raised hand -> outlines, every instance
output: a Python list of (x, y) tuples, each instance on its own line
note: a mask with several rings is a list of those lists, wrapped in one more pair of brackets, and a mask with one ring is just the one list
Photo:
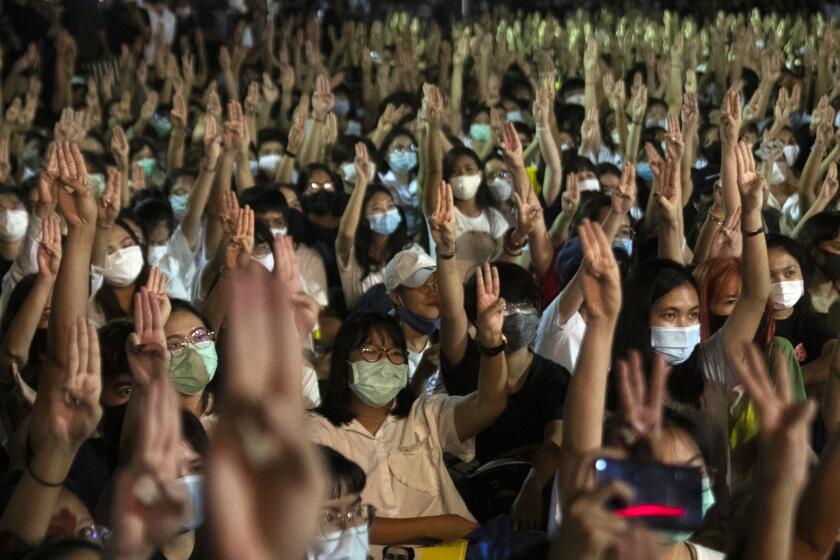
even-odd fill
[(229, 242), (226, 255), (225, 265), (227, 269), (246, 268), (250, 262), (253, 251), (254, 243), (254, 212), (247, 205), (238, 211), (236, 228)]
[(505, 121), (503, 129), (503, 138), (500, 147), (503, 153), (504, 158), (510, 168), (524, 168), (524, 164), (522, 150), (522, 146), (514, 124), (509, 121)]
[(53, 154), (57, 161), (48, 163), (48, 171), (57, 169), (58, 174), (52, 177), (57, 185), (58, 206), (68, 226), (94, 225), (97, 217), (97, 205), (88, 183), (88, 173), (82, 156), (77, 144), (69, 142), (58, 142)]
[(222, 149), (221, 145), (222, 137), (216, 119), (211, 115), (206, 115), (203, 139), (204, 151), (204, 166), (205, 170), (215, 170)]
[(37, 258), (39, 276), (54, 280), (58, 273), (62, 255), (62, 250), (60, 228), (60, 221), (58, 217), (55, 213), (51, 212), (42, 219), (42, 238), (38, 248)]
[(144, 102), (140, 109), (139, 120), (145, 121), (149, 121), (153, 116), (158, 104), (158, 93), (154, 90), (150, 90), (148, 93)]
[(246, 97), (243, 105), (244, 111), (246, 115), (256, 115), (260, 112), (261, 105), (260, 84), (256, 81), (252, 81), (249, 85)]
[(737, 181), (738, 186), (741, 197), (742, 209), (746, 211), (761, 209), (764, 201), (764, 192), (767, 188), (767, 184), (763, 177), (756, 172), (756, 167), (751, 148), (746, 142), (742, 142), (736, 145)]
[(642, 125), (647, 106), (648, 94), (646, 86), (641, 83), (641, 74), (637, 73), (634, 79), (634, 85), (631, 89), (631, 97), (627, 109), (633, 123), (638, 125)]
[(545, 128), (549, 126), (549, 122), (551, 103), (551, 96), (549, 88), (553, 87), (552, 84), (547, 81), (543, 81), (543, 82), (537, 91), (536, 99), (533, 105), (533, 114), (537, 129)]
[(583, 152), (587, 154), (595, 154), (599, 153), (602, 144), (600, 126), (598, 119), (598, 113), (597, 109), (591, 109), (587, 112), (586, 117), (581, 126), (581, 144)]
[(275, 289), (284, 292), (288, 298), (294, 311), (295, 323), (301, 337), (307, 336), (314, 328), (317, 322), (320, 309), (319, 304), (303, 290), (300, 278), (299, 262), (291, 240), (287, 235), (276, 238), (273, 246), (275, 267), (272, 276), (272, 280), (275, 285)]
[(97, 225), (107, 228), (113, 225), (120, 211), (120, 196), (121, 174), (116, 168), (107, 167), (107, 178), (105, 188), (102, 194), (97, 201)]
[(580, 201), (580, 193), (577, 181), (577, 176), (573, 173), (568, 173), (566, 181), (566, 187), (561, 197), (562, 212), (568, 214), (573, 214), (577, 211)]
[(145, 386), (161, 378), (166, 379), (170, 361), (170, 353), (167, 348), (166, 338), (163, 326), (165, 322), (161, 316), (161, 310), (157, 295), (144, 286), (134, 297), (134, 332), (129, 335), (126, 346), (128, 364), (132, 374), (132, 381), (137, 384)]
[(11, 164), (9, 156), (9, 144), (8, 139), (0, 139), (0, 182), (5, 182), (8, 178), (11, 172)]
[(667, 382), (671, 369), (660, 354), (654, 357), (650, 376), (645, 375), (642, 359), (638, 351), (632, 350), (626, 359), (619, 360), (617, 366), (620, 413), (623, 418), (635, 431), (634, 435), (646, 441), (654, 452), (659, 446), (662, 430), (662, 413), (665, 401)]
[(499, 296), (500, 286), (498, 271), (496, 267), (492, 267), (486, 261), (482, 267), (476, 267), (476, 294), (477, 326), (479, 342), (486, 348), (498, 346), (502, 341), (502, 330), (506, 305), (505, 300)]
[(684, 152), (684, 146), (683, 135), (680, 126), (680, 122), (678, 116), (674, 115), (668, 115), (667, 155), (669, 159), (676, 161), (681, 160)]
[(170, 112), (170, 120), (174, 130), (185, 131), (187, 124), (187, 117), (188, 113), (185, 101), (183, 96), (180, 92), (176, 92), (173, 97), (172, 108)]
[(650, 142), (646, 142), (644, 147), (650, 167), (656, 181), (661, 183), (665, 162), (660, 154), (654, 146)]
[(140, 165), (135, 163), (131, 168), (131, 177), (130, 184), (133, 192), (137, 192), (146, 188), (145, 174), (143, 169)]
[(542, 216), (542, 210), (540, 206), (530, 204), (527, 196), (520, 196), (518, 192), (513, 192), (511, 198), (516, 208), (517, 222), (516, 233), (522, 237), (523, 243), (533, 231), (538, 221)]
[(452, 254), (455, 250), (455, 225), (454, 202), (451, 186), (443, 180), (438, 184), (438, 190), (436, 200), (436, 208), (429, 220), (432, 230), (431, 234), (439, 252), (443, 254)]
[(621, 281), (619, 269), (614, 257), (611, 244), (599, 224), (584, 219), (578, 230), (583, 253), (582, 272), (582, 288), (588, 311), (593, 319), (603, 319), (616, 320), (621, 307)]
[(622, 216), (629, 212), (635, 202), (636, 196), (635, 167), (631, 164), (626, 164), (622, 172), (621, 178), (618, 187), (611, 194), (611, 205), (612, 211)]
[(220, 216), (221, 225), (224, 233), (231, 236), (235, 234), (237, 228), (239, 213), (240, 209), (238, 199), (235, 193), (231, 191), (220, 191), (221, 205), (222, 210)]
[(837, 194), (838, 190), (838, 172), (836, 163), (830, 164), (825, 178), (816, 199), (815, 204), (824, 209)]
[(299, 154), (304, 142), (306, 133), (306, 122), (309, 110), (308, 97), (302, 96), (292, 118), (292, 125), (290, 129), (287, 141), (287, 152), (297, 155)]
[(151, 267), (149, 273), (145, 288), (152, 297), (156, 300), (159, 310), (161, 324), (165, 325), (171, 313), (171, 303), (167, 293), (168, 277), (157, 267)]
[(681, 209), (679, 202), (679, 194), (675, 186), (674, 179), (676, 174), (680, 172), (678, 162), (670, 160), (664, 163), (661, 177), (656, 180), (654, 197), (656, 205), (656, 209), (660, 218), (673, 227), (676, 227), (679, 223), (679, 216), (678, 214)]
[(368, 184), (372, 178), (370, 172), (371, 172), (368, 152), (365, 144), (360, 142), (355, 145), (355, 157), (354, 162), (356, 173), (356, 187)]
[(742, 253), (743, 237), (741, 231), (741, 213), (737, 209), (715, 232), (710, 245), (709, 254), (709, 258), (730, 257), (735, 257), (740, 258)]
[(315, 91), (312, 95), (312, 108), (315, 120), (323, 121), (334, 106), (335, 100), (334, 96), (331, 91), (329, 77), (326, 75), (319, 75), (316, 81)]
[(720, 134), (722, 142), (726, 145), (733, 146), (737, 144), (741, 126), (741, 101), (740, 96), (743, 83), (739, 81), (728, 90), (725, 96), (720, 121)]
[(119, 168), (124, 171), (128, 170), (129, 166), (129, 145), (127, 137), (124, 130), (121, 126), (115, 126), (112, 131), (110, 146), (113, 157)]
[(277, 86), (273, 81), (269, 73), (264, 72), (262, 76), (262, 95), (266, 102), (270, 106), (276, 102), (280, 95), (280, 91)]

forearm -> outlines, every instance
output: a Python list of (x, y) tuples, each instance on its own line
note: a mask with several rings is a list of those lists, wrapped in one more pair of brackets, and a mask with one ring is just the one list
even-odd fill
[(628, 137), (626, 145), (626, 151), (624, 155), (625, 161), (627, 163), (635, 163), (637, 160), (641, 135), (642, 125), (641, 123), (637, 123), (634, 121), (630, 123), (629, 128)]
[(574, 213), (563, 210), (557, 217), (551, 227), (549, 233), (550, 238), (554, 247), (556, 248), (567, 242), (570, 238), (570, 231), (572, 223), (574, 219)]
[(454, 113), (460, 114), (461, 109), (463, 85), (463, 64), (454, 64), (453, 67), (451, 82), (450, 105), (451, 111)]
[(675, 56), (672, 56), (668, 86), (666, 93), (666, 102), (668, 106), (668, 110), (670, 114), (679, 114), (683, 95), (682, 89), (683, 85), (683, 76), (681, 60)]
[(280, 124), (280, 128), (287, 129), (291, 126), (289, 114), (289, 111), (292, 105), (292, 92), (290, 91), (283, 90), (280, 101), (280, 108), (278, 118)]
[(168, 145), (167, 154), (167, 169), (171, 172), (184, 166), (185, 140), (185, 131), (182, 129), (177, 129), (173, 128)]
[(725, 217), (727, 218), (734, 214), (737, 208), (739, 208), (741, 203), (737, 183), (737, 165), (735, 151), (735, 146), (724, 143), (722, 149), (721, 174), (721, 181), (723, 194), (722, 198), (724, 207)]
[(667, 223), (660, 221), (658, 229), (658, 254), (659, 258), (668, 259), (683, 265), (683, 233), (679, 227), (679, 223)]
[(104, 267), (107, 254), (107, 250), (111, 233), (112, 226), (104, 226), (97, 224), (95, 236), (91, 254), (91, 265), (99, 267)]
[(187, 211), (181, 224), (182, 231), (191, 250), (195, 251), (198, 246), (202, 221), (213, 184), (215, 176), (215, 168), (208, 168), (209, 163), (205, 159), (201, 164), (200, 170), (192, 191), (189, 196), (187, 208)]
[(538, 280), (544, 278), (552, 266), (555, 254), (554, 246), (545, 227), (542, 217), (539, 217), (537, 225), (529, 235), (529, 245), (532, 262), (531, 263)]
[(547, 207), (551, 205), (560, 193), (563, 173), (562, 168), (562, 159), (553, 137), (548, 127), (537, 127), (537, 138), (539, 142), (540, 151), (546, 163), (546, 167), (543, 192), (543, 196)]
[(236, 192), (240, 194), (246, 190), (254, 186), (255, 182), (250, 167), (250, 162), (247, 155), (240, 153), (236, 155), (235, 180)]
[(430, 216), (434, 211), (436, 204), (437, 186), (443, 178), (442, 154), (440, 149), (439, 136), (439, 128), (431, 125), (426, 135), (426, 148), (421, 155), (425, 163), (426, 175), (424, 179), (423, 196), (424, 215)]
[(615, 238), (622, 224), (622, 220), (623, 216), (612, 209), (610, 209), (602, 224), (602, 228), (608, 241), (612, 242)]
[(209, 203), (209, 217), (207, 231), (205, 238), (205, 250), (206, 254), (210, 255), (214, 254), (223, 234), (221, 222), (222, 209), (221, 200), (222, 193), (228, 193), (231, 189), (231, 177), (232, 159), (223, 153), (217, 165), (217, 170), (214, 179), (213, 195)]
[(336, 250), (337, 254), (346, 265), (361, 217), (367, 186), (366, 182), (360, 181), (352, 193), (340, 221), (338, 233), (336, 240)]
[(757, 493), (757, 502), (754, 506), (754, 511), (762, 514), (754, 516), (752, 531), (748, 532), (745, 560), (791, 560), (793, 537), (795, 508), (798, 491), (788, 488), (787, 481), (779, 480), (770, 483), (763, 492)]
[(240, 101), (239, 97), (238, 78), (230, 68), (223, 71), (223, 79), (226, 91), (230, 100)]
[(276, 181), (281, 183), (290, 184), (292, 183), (293, 172), (294, 168), (295, 158), (287, 152), (282, 157), (276, 175)]
[(694, 264), (697, 265), (705, 261), (710, 254), (711, 244), (717, 229), (721, 224), (715, 223), (708, 215), (700, 230), (694, 251)]
[(436, 538), (436, 532), (432, 529), (434, 517), (400, 518), (388, 518), (376, 516), (370, 530), (370, 545), (392, 545), (401, 544)]
[[(740, 298), (745, 298), (751, 300), (763, 310), (765, 304), (770, 295), (771, 287), (770, 278), (767, 273), (769, 267), (766, 242), (764, 234), (750, 236), (744, 235), (742, 259), (742, 286)], [(742, 209), (741, 216), (741, 226), (743, 231), (754, 231), (764, 226), (760, 208), (746, 211)]]
[(22, 365), (26, 362), (32, 342), (54, 286), (54, 278), (39, 276), (20, 308), (9, 325), (6, 334), (5, 349), (10, 358)]
[(299, 162), (304, 166), (314, 162), (318, 152), (318, 146), (321, 137), (324, 124), (324, 119), (320, 120), (317, 118), (313, 118), (311, 131), (306, 136), (301, 151), (298, 155)]
[(821, 455), (819, 463), (812, 473), (798, 506), (794, 538), (794, 558), (804, 560), (819, 560), (825, 558), (833, 545), (840, 525), (840, 509), (836, 505), (840, 499), (840, 431), (835, 428), (829, 441)]

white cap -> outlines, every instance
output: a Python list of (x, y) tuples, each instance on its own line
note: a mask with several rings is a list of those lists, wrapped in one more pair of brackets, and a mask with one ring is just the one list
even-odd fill
[(436, 272), (436, 261), (420, 249), (411, 249), (398, 252), (386, 266), (384, 272), (384, 283), (387, 291), (392, 291), (401, 285), (411, 288), (416, 288), (422, 286), (432, 273)]

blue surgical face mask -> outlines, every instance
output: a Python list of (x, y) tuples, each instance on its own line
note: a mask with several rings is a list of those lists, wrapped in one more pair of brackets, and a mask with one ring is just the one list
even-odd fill
[(518, 110), (507, 112), (506, 116), (506, 120), (512, 122), (523, 122), (523, 117), (521, 111)]
[(475, 141), (480, 142), (485, 142), (490, 140), (492, 136), (492, 130), (490, 124), (473, 123), (470, 127), (469, 134), (470, 138)]
[(380, 235), (391, 235), (398, 227), (402, 220), (402, 219), (397, 208), (392, 208), (386, 212), (382, 212), (371, 214), (368, 218), (371, 230)]
[(633, 250), (633, 240), (628, 238), (623, 239), (615, 239), (613, 242), (613, 247), (621, 249), (626, 253), (628, 258), (632, 256)]
[(307, 553), (307, 560), (364, 560), (368, 559), (369, 545), (368, 526), (366, 525), (338, 530), (321, 537), (313, 550)]
[(169, 202), (176, 219), (180, 222), (186, 214), (188, 209), (189, 194), (182, 194), (176, 195), (174, 194), (169, 196)]
[(168, 117), (160, 116), (160, 117), (153, 119), (150, 124), (153, 129), (160, 138), (164, 138), (168, 137), (171, 132), (172, 125)]
[(636, 175), (642, 179), (647, 182), (652, 182), (654, 178), (649, 162), (639, 162), (636, 167)]
[(406, 306), (402, 305), (397, 307), (395, 312), (396, 318), (403, 322), (417, 332), (424, 335), (430, 335), (439, 328), (440, 322), (440, 318), (430, 319), (420, 316)]
[(396, 152), (398, 151), (393, 151), (388, 154), (388, 162), (390, 167), (395, 171), (404, 173), (412, 170), (417, 164), (417, 157), (416, 153), (410, 151)]
[(350, 111), (351, 105), (349, 99), (338, 98), (340, 99), (336, 99), (332, 110), (337, 116), (342, 117), (346, 116)]
[(408, 364), (393, 364), (386, 356), (375, 362), (368, 362), (363, 360), (351, 363), (353, 378), (350, 385), (351, 389), (362, 402), (370, 406), (379, 407), (385, 406), (394, 399), (401, 390), (408, 385)]
[(204, 478), (200, 475), (189, 475), (175, 480), (176, 484), (184, 488), (187, 494), (190, 506), (188, 512), (188, 517), (182, 531), (184, 533), (192, 531), (202, 526), (204, 521), (205, 516), (202, 484)]
[(700, 343), (700, 324), (684, 327), (651, 327), (651, 344), (655, 352), (663, 356), (668, 363), (672, 365), (676, 365), (681, 364), (689, 359), (695, 348)]
[[(702, 480), (702, 517), (705, 518), (709, 510), (715, 505), (716, 501), (712, 487), (711, 480), (705, 475)], [(678, 544), (689, 540), (693, 533), (689, 531), (658, 531), (659, 534), (665, 544)]]

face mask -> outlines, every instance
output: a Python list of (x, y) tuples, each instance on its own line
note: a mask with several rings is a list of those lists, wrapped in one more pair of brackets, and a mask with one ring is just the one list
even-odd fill
[(369, 222), (371, 231), (381, 235), (391, 235), (397, 228), (402, 220), (398, 210), (395, 207), (385, 212), (381, 212), (372, 214), (367, 218)]
[(366, 524), (362, 526), (349, 528), (332, 532), (321, 538), (316, 546), (315, 550), (307, 553), (307, 560), (366, 560), (369, 552), (368, 535), (368, 528)]
[(417, 157), (416, 153), (409, 151), (399, 152), (393, 151), (388, 154), (388, 162), (392, 170), (403, 173), (410, 171), (417, 165)]
[(139, 166), (143, 169), (144, 174), (147, 179), (152, 175), (155, 170), (156, 166), (156, 158), (149, 157), (151, 158), (144, 158), (136, 161), (135, 164)]
[(147, 248), (147, 260), (151, 265), (156, 266), (162, 259), (166, 255), (167, 245), (152, 245)]
[(506, 339), (506, 352), (514, 352), (529, 345), (534, 339), (536, 335), (539, 323), (539, 317), (535, 309), (526, 311), (518, 310), (512, 314), (504, 317), (502, 331)]
[(840, 276), (840, 254), (837, 254), (825, 251), (821, 251), (824, 261), (819, 267), (822, 273), (831, 281), (837, 280)]
[(613, 247), (624, 251), (628, 257), (632, 256), (633, 248), (633, 240), (628, 238), (626, 239), (615, 239), (613, 242)]
[(565, 103), (572, 105), (579, 105), (584, 106), (584, 94), (573, 94), (568, 96)]
[(106, 256), (103, 276), (106, 283), (112, 286), (123, 287), (130, 285), (136, 280), (143, 268), (144, 264), (141, 246), (136, 245), (120, 249), (111, 254)]
[(273, 238), (275, 238), (287, 235), (288, 231), (288, 230), (287, 226), (282, 228), (270, 228), (271, 233)]
[(785, 281), (772, 284), (770, 300), (775, 310), (791, 309), (801, 299), (804, 294), (804, 280), (795, 280), (793, 281)]
[(170, 195), (168, 199), (174, 215), (179, 222), (183, 219), (187, 212), (188, 206), (189, 195), (185, 194), (178, 195)]
[(172, 125), (169, 119), (165, 117), (154, 119), (150, 123), (152, 128), (155, 132), (160, 138), (166, 138), (171, 133)]
[(650, 166), (649, 162), (640, 162), (636, 167), (636, 176), (642, 179), (647, 182), (652, 182), (654, 177)]
[(786, 162), (788, 166), (793, 166), (799, 154), (800, 149), (798, 145), (787, 145), (783, 147), (783, 152)]
[(668, 125), (667, 118), (658, 119), (650, 118), (646, 120), (646, 128), (661, 128), (667, 131)]
[(439, 328), (440, 318), (430, 319), (425, 318), (418, 315), (412, 311), (406, 306), (400, 306), (396, 308), (396, 315), (399, 320), (405, 323), (415, 331), (423, 335), (429, 335)]
[(728, 319), (728, 315), (718, 315), (714, 313), (710, 312), (709, 317), (709, 327), (712, 334), (720, 330)]
[(97, 173), (88, 175), (90, 187), (93, 193), (95, 198), (99, 199), (104, 192), (106, 184), (106, 180), (104, 175), (100, 173)]
[(175, 480), (176, 485), (184, 488), (188, 497), (188, 502), (190, 505), (188, 512), (188, 517), (182, 530), (182, 534), (192, 531), (202, 526), (205, 514), (202, 486), (203, 478), (201, 475), (189, 475)]
[(620, 145), (621, 141), (620, 133), (617, 129), (613, 129), (610, 134), (610, 137), (612, 141), (616, 146)]
[(25, 236), (28, 226), (29, 219), (28, 214), (25, 210), (17, 209), (19, 210), (5, 210), (0, 213), (0, 240), (8, 242), (13, 241), (17, 241), (21, 239)]
[(522, 122), (523, 120), (521, 111), (513, 111), (507, 112), (506, 116), (506, 120), (512, 122)]
[(305, 194), (300, 199), (303, 210), (307, 213), (317, 215), (341, 215), (340, 211), (336, 213), (335, 211), (339, 201), (337, 193), (333, 192), (320, 191), (313, 194)]
[(475, 141), (480, 142), (486, 142), (491, 139), (492, 131), (491, 126), (487, 124), (473, 123), (470, 127), (469, 134), (470, 138)]
[(265, 255), (258, 257), (252, 257), (255, 261), (260, 263), (263, 266), (271, 273), (274, 269), (274, 265), (275, 265), (273, 253), (270, 252)]
[(586, 179), (578, 183), (580, 193), (581, 192), (591, 191), (596, 192), (600, 192), (600, 182), (596, 179)]
[(369, 406), (380, 407), (387, 405), (408, 383), (408, 364), (397, 365), (390, 362), (387, 358), (383, 358), (375, 362), (360, 361), (351, 363), (353, 375), (353, 380), (350, 386), (352, 390), (361, 401)]
[[(249, 168), (252, 175), (256, 175), (258, 170), (258, 160), (249, 160)], [(234, 163), (234, 172), (236, 169), (236, 163)]]
[(564, 152), (570, 149), (571, 147), (570, 145), (566, 144), (561, 144), (560, 147), (561, 151), (565, 151)]
[(497, 177), (488, 184), (494, 199), (499, 202), (507, 201), (511, 197), (512, 191), (512, 187), (511, 182), (501, 177)]
[(834, 126), (836, 127), (840, 127), (840, 112), (837, 112), (836, 116), (835, 117)]
[(481, 172), (473, 175), (462, 175), (454, 177), (451, 182), (452, 189), (454, 197), (461, 200), (465, 200), (473, 198), (481, 184), (482, 178)]
[(169, 370), (169, 374), (172, 384), (179, 393), (187, 395), (196, 395), (202, 392), (212, 380), (216, 372), (218, 361), (215, 344), (212, 340), (198, 343), (189, 343), (182, 349), (172, 355)]
[(258, 168), (268, 175), (273, 178), (276, 172), (280, 162), (281, 156), (276, 154), (265, 155), (260, 156), (257, 163)]
[(346, 99), (336, 99), (333, 107), (332, 112), (338, 116), (343, 117), (347, 115), (350, 111), (350, 101)]
[[(704, 519), (708, 512), (714, 505), (716, 501), (710, 479), (705, 475), (702, 480), (702, 516)], [(665, 544), (678, 544), (687, 541), (693, 534), (693, 532), (681, 531), (659, 531), (658, 533), (662, 536)]]
[(771, 185), (779, 184), (785, 182), (786, 176), (782, 167), (778, 162), (773, 162), (772, 167), (771, 176), (769, 181)]
[(687, 327), (651, 327), (651, 344), (655, 352), (663, 356), (668, 363), (672, 365), (677, 365), (682, 363), (689, 359), (695, 348), (700, 343), (700, 324)]
[(241, 46), (245, 48), (245, 49), (249, 49), (253, 48), (254, 44), (253, 33), (250, 26), (245, 28), (245, 29), (242, 35), (241, 42)]

